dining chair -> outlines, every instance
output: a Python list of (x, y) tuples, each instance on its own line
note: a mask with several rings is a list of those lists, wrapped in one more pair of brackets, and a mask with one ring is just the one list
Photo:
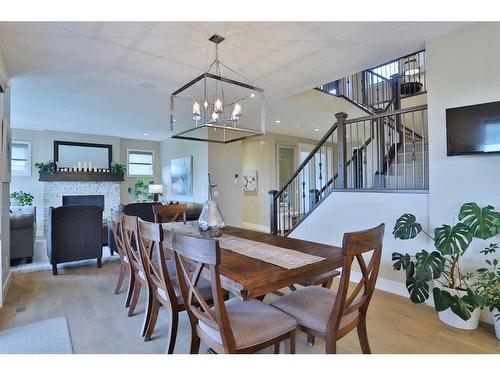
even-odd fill
[[(198, 353), (201, 339), (209, 347), (209, 351), (217, 353), (254, 353), (260, 350), (273, 345), (275, 353), (279, 353), (279, 344), (283, 341), (287, 342), (290, 354), (295, 352), (295, 338), (296, 320), (286, 314), (256, 299), (248, 301), (244, 301), (237, 297), (224, 301), (219, 268), (221, 258), (220, 253), (219, 242), (214, 239), (194, 237), (172, 231), (172, 244), (175, 254), (175, 258), (180, 287), (191, 325), (191, 354)], [(198, 285), (204, 277), (209, 278), (212, 288), (214, 306), (210, 307), (200, 292)]]
[(153, 299), (150, 281), (145, 271), (144, 258), (139, 246), (138, 231), (138, 217), (136, 216), (123, 215), (122, 220), (122, 227), (123, 241), (134, 276), (134, 280), (132, 296), (129, 309), (128, 316), (133, 316), (136, 308), (142, 287), (146, 288), (147, 298), (147, 302), (145, 311), (145, 315), (141, 332), (141, 336), (145, 336), (146, 331), (151, 314), (152, 303)]
[(114, 293), (119, 295), (127, 270), (129, 274), (129, 281), (128, 285), (126, 302), (125, 307), (129, 307), (132, 295), (134, 282), (134, 273), (131, 265), (127, 255), (123, 240), (122, 227), (122, 220), (123, 214), (116, 210), (111, 208), (110, 214), (112, 225), (112, 230), (113, 236), (120, 259), (120, 271), (117, 283)]
[[(162, 229), (160, 223), (152, 223), (138, 219), (138, 237), (140, 250), (144, 257), (144, 262), (146, 274), (151, 284), (153, 297), (150, 317), (144, 338), (145, 342), (150, 340), (155, 327), (159, 312), (160, 306), (164, 306), (168, 313), (169, 319), (169, 327), (167, 337), (167, 354), (173, 354), (175, 345), (178, 325), (179, 313), (185, 309), (177, 277), (174, 260), (168, 260), (168, 248), (165, 244), (165, 240), (170, 241), (170, 231)], [(206, 281), (201, 283), (200, 289), (204, 297), (210, 305), (212, 302), (212, 295), (211, 284)]]
[[(357, 327), (358, 336), (363, 354), (371, 353), (366, 328), (366, 317), (369, 304), (373, 294), (380, 264), (384, 231), (385, 224), (376, 227), (368, 230), (344, 234), (342, 250), (344, 262), (337, 292), (318, 286), (308, 286), (296, 290), (272, 302), (271, 306), (277, 308), (295, 318), (300, 329), (310, 335), (324, 338), (326, 342), (326, 353), (336, 353), (336, 342), (353, 329)], [(362, 277), (350, 293), (349, 289), (349, 280), (352, 266), (355, 261), (358, 263)], [(365, 261), (365, 257), (369, 258), (368, 265)]]
[(170, 204), (168, 205), (159, 205), (153, 206), (154, 219), (156, 223), (176, 222), (180, 215), (182, 215), (184, 225), (186, 222), (186, 213), (188, 209), (187, 204)]

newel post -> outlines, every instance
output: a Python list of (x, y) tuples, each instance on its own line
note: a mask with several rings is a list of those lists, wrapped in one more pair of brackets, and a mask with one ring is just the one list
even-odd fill
[(347, 167), (346, 162), (347, 158), (346, 151), (347, 153), (346, 140), (346, 128), (345, 123), (348, 115), (343, 112), (335, 114), (337, 121), (338, 158), (338, 175), (337, 179), (339, 188), (347, 188)]
[(275, 235), (278, 234), (278, 225), (277, 221), (278, 215), (278, 202), (276, 202), (276, 196), (278, 192), (277, 190), (271, 190), (269, 192), (268, 191), (270, 203), (269, 201), (270, 213), (270, 233)]

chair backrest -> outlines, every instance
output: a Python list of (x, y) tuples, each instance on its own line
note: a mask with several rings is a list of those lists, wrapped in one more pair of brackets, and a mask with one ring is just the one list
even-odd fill
[(141, 271), (145, 273), (145, 269), (142, 256), (140, 250), (138, 242), (138, 217), (124, 214), (122, 218), (122, 235), (123, 243), (129, 259), (130, 263), (136, 272)]
[[(183, 298), (193, 329), (198, 321), (219, 332), (226, 352), (236, 352), (236, 347), (235, 340), (231, 328), (225, 307), (219, 272), (220, 255), (219, 242), (213, 239), (190, 236), (178, 233), (172, 230), (172, 246), (175, 253), (177, 272)], [(203, 272), (205, 272), (205, 278), (209, 278), (212, 286), (212, 291), (214, 307), (212, 310), (202, 295), (198, 287)]]
[(136, 216), (142, 219), (150, 222), (154, 222), (154, 218), (153, 211), (152, 207), (156, 205), (160, 205), (160, 202), (134, 202), (123, 206), (123, 214), (131, 216)]
[[(164, 245), (164, 237), (163, 232), (159, 223), (152, 223), (139, 219), (138, 220), (138, 241), (140, 250), (143, 256), (146, 274), (156, 288), (159, 288), (165, 292), (165, 294), (171, 303), (177, 304), (176, 294), (168, 270)], [(157, 262), (154, 262), (155, 255), (157, 258)]]
[[(385, 224), (382, 224), (377, 227), (363, 231), (347, 233), (344, 234), (343, 243), (343, 255), (345, 257), (337, 295), (327, 328), (327, 331), (338, 330), (341, 325), (342, 318), (350, 314), (357, 315), (366, 314), (370, 300), (374, 291), (380, 265)], [(357, 261), (361, 272), (361, 278), (350, 294), (349, 287), (351, 269), (354, 261)], [(368, 264), (365, 261), (364, 255), (369, 257)]]
[(112, 224), (112, 231), (114, 240), (118, 251), (121, 257), (124, 257), (126, 254), (126, 252), (123, 241), (122, 224), (123, 213), (115, 209), (110, 209), (110, 216)]
[(186, 213), (188, 208), (187, 204), (170, 204), (168, 205), (157, 205), (153, 206), (154, 219), (156, 223), (162, 223), (173, 222), (177, 221), (178, 217), (182, 214), (183, 222), (186, 223)]

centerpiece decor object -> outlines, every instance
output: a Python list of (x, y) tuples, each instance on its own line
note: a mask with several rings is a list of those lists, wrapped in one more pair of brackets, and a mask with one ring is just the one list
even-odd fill
[(224, 37), (215, 34), (208, 40), (215, 44), (215, 58), (205, 71), (171, 94), (170, 99), (170, 118), (171, 138), (220, 143), (228, 143), (265, 134), (265, 115), (264, 90), (254, 85), (244, 77), (220, 61), (219, 57), (218, 44), (224, 41)]
[(413, 255), (396, 252), (392, 253), (393, 266), (395, 270), (404, 272), (406, 277), (406, 285), (411, 301), (415, 303), (423, 303), (430, 298), (430, 286), (432, 286), (432, 295), (435, 308), (441, 321), (456, 328), (471, 330), (478, 327), (480, 309), (487, 304), (486, 298), (473, 286), (474, 273), (462, 271), (462, 256), (469, 247), (474, 238), (484, 240), (497, 236), (500, 232), (499, 220), (500, 214), (491, 206), (479, 207), (476, 203), (470, 202), (465, 204), (461, 207), (458, 217), (458, 222), (453, 226), (444, 224), (436, 228), (433, 236), (425, 232), (414, 215), (408, 213), (401, 216), (396, 222), (393, 233), (395, 238), (405, 240), (413, 239), (422, 231), (434, 244), (435, 250), (428, 251), (420, 250)]
[(198, 226), (200, 234), (205, 237), (216, 238), (222, 236), (225, 228), (224, 220), (221, 212), (218, 206), (216, 201), (213, 200), (212, 189), (218, 185), (212, 185), (211, 182), (210, 174), (208, 174), (208, 181), (209, 199), (205, 203), (202, 210), (201, 214), (198, 220)]

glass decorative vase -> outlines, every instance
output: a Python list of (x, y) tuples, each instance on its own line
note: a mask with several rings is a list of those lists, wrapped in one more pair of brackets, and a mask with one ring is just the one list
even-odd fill
[(198, 225), (199, 231), (201, 235), (206, 237), (215, 238), (222, 236), (225, 228), (224, 220), (221, 212), (217, 204), (217, 202), (212, 199), (212, 190), (216, 185), (211, 185), (210, 174), (208, 174), (209, 186), (209, 199), (205, 203), (202, 210), (201, 214), (198, 220)]

